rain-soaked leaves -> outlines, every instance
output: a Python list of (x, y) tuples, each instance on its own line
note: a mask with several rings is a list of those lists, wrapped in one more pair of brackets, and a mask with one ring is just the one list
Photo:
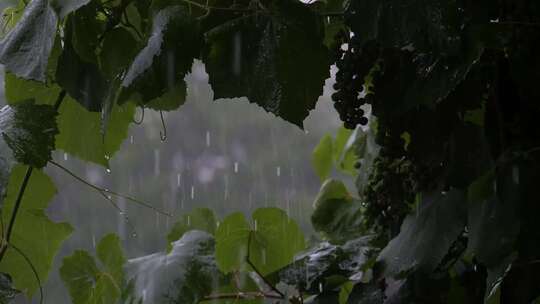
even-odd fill
[(82, 250), (77, 250), (71, 255), (63, 259), (62, 265), (60, 269), (60, 275), (69, 290), (70, 296), (73, 304), (96, 304), (115, 303), (120, 297), (124, 281), (124, 264), (126, 260), (124, 256), (118, 236), (114, 234), (108, 234), (101, 239), (97, 247), (96, 252), (99, 262), (87, 252)]
[[(131, 100), (141, 104), (145, 104), (163, 95), (169, 91), (180, 88), (186, 73), (191, 69), (194, 60), (200, 53), (202, 37), (198, 30), (197, 24), (182, 6), (169, 6), (159, 11), (153, 18), (152, 33), (146, 45), (137, 55), (127, 71), (122, 83), (123, 91), (121, 97), (121, 101)], [(183, 94), (178, 97), (183, 100)]]
[(247, 221), (242, 213), (234, 213), (225, 218), (216, 231), (216, 260), (221, 271), (227, 273), (236, 270), (246, 270), (250, 268), (247, 263), (248, 251), (250, 260), (263, 275), (270, 273), (286, 265), (293, 260), (294, 255), (305, 248), (305, 242), (303, 234), (294, 220), (290, 219), (284, 211), (276, 208), (260, 208), (253, 213), (251, 226)]
[[(105, 133), (102, 129), (101, 113), (96, 112), (91, 112), (87, 110), (74, 100), (70, 98), (66, 98), (59, 109), (58, 122), (58, 128), (60, 132), (56, 138), (56, 147), (81, 159), (99, 164), (107, 168), (109, 159), (116, 153), (127, 136), (129, 125), (132, 121), (135, 110), (135, 106), (130, 103), (125, 104), (121, 106), (114, 104)], [(85, 126), (83, 128), (73, 128), (79, 125)]]
[(126, 274), (129, 279), (134, 279), (134, 284), (135, 297), (144, 299), (143, 303), (160, 303), (165, 299), (173, 303), (197, 304), (225, 279), (219, 271), (214, 258), (214, 239), (210, 234), (200, 231), (189, 231), (179, 240), (173, 243), (173, 247), (170, 253), (157, 253), (135, 259), (129, 260), (126, 266)]
[(324, 182), (315, 201), (314, 206), (315, 209), (311, 217), (311, 221), (314, 228), (325, 238), (332, 242), (341, 243), (359, 237), (367, 232), (363, 227), (363, 219), (362, 215), (363, 207), (358, 199), (353, 199), (348, 192), (345, 186), (341, 181), (330, 179)]
[(399, 235), (392, 239), (379, 255), (378, 260), (384, 263), (386, 276), (392, 276), (397, 275), (409, 270), (431, 271), (436, 268), (451, 246), (464, 229), (466, 222), (466, 197), (461, 190), (453, 190), (449, 192), (429, 195), (420, 202), (417, 210), (404, 219)]
[[(24, 254), (31, 261), (42, 283), (46, 280), (53, 264), (53, 259), (63, 242), (71, 233), (74, 229), (67, 223), (59, 223), (51, 221), (45, 213), (47, 206), (56, 193), (56, 189), (49, 177), (39, 170), (33, 170), (21, 202), (11, 239), (12, 246), (8, 246), (6, 254), (0, 263), (0, 272), (8, 273), (13, 279), (14, 286), (28, 296), (32, 296), (38, 288), (38, 282), (30, 265), (20, 252)], [(27, 168), (21, 164), (13, 168), (10, 178), (8, 189), (1, 216), (4, 223), (8, 223)], [(19, 251), (12, 249), (16, 247)]]
[(54, 139), (58, 131), (55, 118), (57, 113), (53, 106), (47, 105), (35, 105), (32, 101), (28, 101), (12, 106), (7, 106), (0, 110), (0, 130), (3, 140), (12, 151), (14, 157), (18, 162), (29, 165), (36, 168), (43, 168), (51, 158), (51, 151), (55, 149)]
[[(349, 280), (356, 281), (362, 281), (365, 277), (369, 277), (369, 267), (365, 267), (370, 263), (373, 248), (369, 245), (370, 237), (362, 237), (348, 242), (342, 245), (334, 245), (324, 242), (309, 250), (297, 256), (293, 262), (276, 272), (270, 275), (269, 278), (272, 282), (281, 282), (295, 286), (301, 290), (314, 294), (319, 293), (323, 290), (329, 290), (334, 289)], [(332, 276), (334, 280), (330, 279)]]
[(304, 119), (315, 106), (317, 100), (322, 91), (325, 79), (329, 77), (329, 61), (326, 47), (322, 43), (324, 33), (321, 17), (299, 2), (292, 0), (274, 1), (270, 8), (271, 12), (249, 16), (240, 17), (207, 33), (208, 46), (204, 60), (214, 94), (214, 99), (246, 96), (250, 102), (256, 103), (267, 111), (301, 127)]
[(33, 0), (28, 5), (25, 10), (23, 15), (17, 24), (11, 31), (0, 43), (0, 63), (4, 64), (6, 69), (16, 75), (23, 78), (36, 80), (44, 82), (46, 79), (46, 73), (49, 57), (55, 40), (57, 25), (57, 15), (50, 5), (49, 0)]

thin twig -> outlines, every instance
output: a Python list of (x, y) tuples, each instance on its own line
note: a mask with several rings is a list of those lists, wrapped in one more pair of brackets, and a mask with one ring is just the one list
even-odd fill
[(163, 131), (160, 131), (160, 138), (162, 142), (166, 141), (167, 137), (167, 130), (163, 114), (163, 111), (159, 110), (162, 126)]
[(103, 195), (110, 194), (122, 198), (150, 209), (157, 213), (170, 217), (173, 216), (166, 212), (162, 211), (151, 205), (147, 203), (132, 197), (115, 192), (108, 189), (102, 188), (91, 183), (83, 179), (65, 167), (58, 163), (53, 160), (48, 161), (55, 166), (62, 170), (82, 183), (97, 191)]
[(246, 261), (251, 267), (256, 274), (262, 279), (264, 283), (270, 287), (272, 291), (276, 292), (280, 297), (281, 299), (285, 299), (285, 295), (275, 287), (272, 283), (268, 281), (266, 277), (262, 275), (262, 274), (252, 262), (250, 259), (250, 248), (252, 236), (253, 232), (251, 230), (249, 233), (248, 239), (247, 250)]
[(12, 244), (11, 243), (7, 243), (7, 245), (13, 249), (23, 257), (30, 267), (35, 277), (38, 284), (40, 295), (40, 304), (43, 304), (44, 300), (44, 297), (42, 284), (36, 269), (32, 262), (24, 252)]
[(27, 169), (26, 173), (20, 188), (18, 194), (11, 216), (10, 220), (5, 237), (3, 237), (3, 242), (0, 252), (0, 262), (4, 258), (7, 248), (7, 244), (9, 244), (15, 223), (16, 218), (21, 204), (24, 193), (28, 184), (30, 178), (33, 171), (33, 167), (29, 166)]

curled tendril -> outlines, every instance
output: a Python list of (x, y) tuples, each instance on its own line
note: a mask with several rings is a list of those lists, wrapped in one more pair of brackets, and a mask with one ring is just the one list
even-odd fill
[(140, 120), (136, 121), (138, 120), (135, 119), (132, 120), (134, 124), (135, 122), (135, 124), (140, 125), (143, 123), (145, 115), (145, 107), (141, 107), (142, 111), (141, 114), (142, 112)]
[(167, 131), (165, 122), (163, 114), (163, 113), (160, 109), (160, 116), (163, 130), (161, 131), (160, 132), (160, 138), (163, 143), (167, 138)]

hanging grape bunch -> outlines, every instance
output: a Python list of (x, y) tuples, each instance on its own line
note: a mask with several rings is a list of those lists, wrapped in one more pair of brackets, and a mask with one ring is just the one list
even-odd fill
[(344, 127), (348, 129), (353, 129), (359, 124), (366, 125), (368, 120), (361, 106), (371, 102), (372, 94), (366, 94), (364, 85), (366, 77), (377, 60), (378, 56), (378, 48), (375, 43), (361, 43), (360, 39), (352, 33), (344, 31), (340, 31), (335, 37), (334, 59), (338, 70), (334, 87), (336, 91), (332, 96), (335, 108), (339, 114), (340, 118), (344, 123)]

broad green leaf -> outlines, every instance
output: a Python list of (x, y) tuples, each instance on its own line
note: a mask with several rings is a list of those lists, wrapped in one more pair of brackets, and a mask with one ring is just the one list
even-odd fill
[(110, 84), (98, 67), (97, 64), (83, 59), (77, 52), (75, 48), (75, 44), (72, 39), (76, 36), (74, 27), (75, 22), (74, 17), (69, 17), (65, 31), (66, 35), (64, 49), (59, 59), (58, 64), (60, 68), (56, 70), (56, 80), (61, 87), (66, 90), (69, 95), (84, 107), (90, 111), (96, 112), (100, 112), (109, 94)]
[(104, 269), (112, 278), (115, 282), (122, 283), (124, 279), (124, 274), (123, 267), (126, 261), (121, 244), (119, 237), (115, 234), (108, 234), (101, 239), (96, 249), (96, 253)]
[(321, 181), (325, 180), (329, 175), (331, 171), (333, 164), (334, 157), (333, 152), (333, 141), (331, 135), (325, 135), (320, 141), (313, 151), (312, 156), (312, 165), (314, 168)]
[(98, 276), (99, 270), (93, 257), (88, 252), (81, 250), (77, 250), (72, 255), (65, 258), (64, 257), (62, 265), (60, 268), (60, 275), (69, 292), (73, 304), (80, 304), (87, 303), (92, 293), (94, 286), (96, 277)]
[(354, 286), (354, 285), (351, 281), (347, 282), (341, 286), (339, 294), (339, 304), (346, 304), (350, 294), (351, 293)]
[(322, 17), (300, 2), (293, 0), (273, 1), (269, 7), (270, 14), (258, 14), (239, 17), (207, 32), (208, 46), (203, 59), (214, 94), (215, 99), (240, 97), (245, 96), (252, 102), (262, 107), (267, 111), (301, 127), (305, 118), (314, 107), (318, 98), (321, 94), (324, 83), (329, 76), (329, 67), (328, 52), (323, 43), (323, 28)]
[(60, 271), (61, 278), (67, 286), (72, 300), (74, 304), (104, 304), (108, 303), (113, 304), (120, 298), (122, 286), (124, 283), (124, 272), (123, 268), (126, 261), (120, 243), (118, 236), (114, 234), (108, 234), (101, 239), (97, 247), (96, 253), (101, 263), (101, 268), (97, 265), (95, 259), (85, 251), (77, 250), (71, 256), (64, 258)]
[(7, 101), (11, 106), (31, 99), (35, 100), (35, 104), (44, 104), (53, 105), (58, 97), (61, 89), (58, 85), (45, 85), (37, 81), (22, 79), (9, 72), (5, 74), (5, 96)]
[(455, 189), (449, 192), (429, 195), (420, 204), (417, 210), (404, 219), (399, 235), (392, 239), (379, 255), (378, 260), (384, 263), (386, 275), (393, 276), (412, 269), (423, 271), (432, 271), (446, 254), (453, 243), (462, 232), (466, 223), (466, 195), (461, 191)]
[[(123, 89), (121, 97), (122, 101), (132, 99), (144, 104), (164, 95), (168, 91), (181, 89), (184, 76), (191, 68), (195, 57), (199, 55), (202, 37), (198, 31), (198, 25), (182, 6), (169, 6), (159, 11), (153, 18), (152, 33), (146, 45), (138, 54), (129, 68), (122, 82)], [(185, 93), (180, 96), (185, 96)]]
[(253, 233), (250, 248), (250, 259), (262, 274), (267, 274), (285, 266), (293, 260), (295, 254), (305, 249), (306, 246), (303, 234), (294, 220), (290, 219), (284, 211), (277, 208), (260, 208), (255, 211), (252, 216), (253, 220)]
[(320, 293), (321, 289), (333, 289), (338, 288), (344, 283), (349, 280), (363, 280), (365, 273), (373, 262), (369, 252), (374, 249), (369, 244), (371, 237), (362, 237), (350, 241), (343, 245), (334, 245), (327, 242), (323, 242), (305, 252), (296, 256), (294, 261), (283, 268), (267, 276), (268, 280), (272, 283), (280, 282), (291, 285), (294, 285), (308, 293), (313, 294)]
[(239, 212), (231, 214), (225, 218), (216, 231), (215, 237), (216, 239), (216, 246), (215, 253), (217, 265), (222, 272), (227, 273), (237, 270), (244, 269), (247, 255), (247, 245), (250, 232), (250, 227), (242, 213)]
[(259, 208), (253, 214), (253, 224), (251, 228), (242, 213), (234, 213), (225, 218), (216, 231), (216, 261), (221, 271), (228, 273), (235, 270), (245, 270), (247, 266), (247, 259), (248, 253), (251, 261), (263, 275), (273, 272), (293, 261), (294, 255), (305, 248), (304, 236), (295, 222), (289, 218), (284, 211), (276, 208)]
[(130, 260), (126, 266), (127, 277), (134, 280), (134, 285), (135, 298), (144, 298), (146, 303), (161, 303), (165, 297), (174, 303), (193, 304), (198, 304), (203, 297), (210, 294), (214, 287), (218, 287), (225, 278), (219, 271), (214, 260), (214, 239), (210, 234), (200, 231), (189, 231), (178, 241), (173, 244), (173, 250), (169, 253), (157, 253)]
[[(72, 13), (67, 20), (67, 31), (72, 31), (72, 35), (67, 35), (67, 39), (71, 39), (69, 42), (81, 60), (91, 63), (97, 63), (97, 56), (96, 52), (99, 48), (106, 25), (106, 20), (101, 20), (98, 16), (99, 7), (95, 0), (88, 3), (88, 4), (81, 7)], [(104, 49), (103, 51), (107, 52), (114, 51), (110, 49)], [(131, 47), (128, 45), (123, 46), (126, 48)], [(60, 68), (66, 68), (62, 64)]]
[(317, 232), (321, 233), (324, 238), (334, 243), (342, 243), (348, 240), (356, 238), (366, 233), (364, 229), (362, 213), (364, 209), (359, 201), (353, 199), (347, 191), (345, 186), (341, 181), (335, 180), (327, 180), (323, 185), (314, 204), (315, 209), (311, 217), (311, 221), (313, 226)]
[(5, 65), (6, 70), (22, 78), (36, 80), (44, 82), (46, 79), (46, 75), (49, 56), (53, 47), (56, 34), (57, 24), (57, 16), (53, 9), (49, 6), (49, 0), (33, 0), (28, 4), (23, 15), (17, 24), (11, 31), (0, 43), (0, 63)]
[[(104, 136), (102, 136), (100, 113), (90, 112), (83, 107), (71, 98), (66, 98), (59, 110), (59, 115), (57, 119), (58, 125), (60, 132), (56, 138), (56, 148), (60, 149), (84, 160), (93, 162), (104, 166), (108, 166), (108, 161), (118, 150), (121, 144), (126, 137), (129, 125), (132, 121), (135, 109), (134, 105), (130, 103), (125, 104), (121, 106), (114, 105), (108, 125)], [(85, 128), (74, 128), (73, 126), (83, 125)]]
[[(11, 243), (25, 254), (33, 264), (42, 282), (46, 281), (48, 274), (51, 269), (53, 260), (62, 243), (72, 232), (72, 227), (66, 223), (57, 223), (50, 220), (45, 213), (48, 203), (56, 193), (55, 187), (49, 177), (39, 170), (34, 169), (21, 202), (11, 239)], [(0, 271), (11, 275), (16, 288), (22, 291), (29, 296), (33, 295), (38, 288), (38, 284), (32, 271), (26, 260), (15, 250), (8, 248), (6, 255), (0, 263)], [(9, 182), (7, 194), (2, 211), (2, 219), (4, 223), (8, 223), (27, 168), (18, 164), (13, 170)]]
[(3, 139), (7, 145), (12, 150), (14, 158), (21, 163), (30, 165), (36, 168), (43, 168), (51, 158), (51, 152), (55, 147), (54, 138), (58, 131), (55, 118), (57, 113), (53, 107), (48, 105), (36, 105), (31, 101), (27, 101), (13, 106), (9, 106), (3, 109), (0, 113), (0, 129)]
[(138, 48), (138, 42), (128, 30), (122, 27), (117, 27), (105, 34), (103, 38), (103, 46), (99, 56), (101, 69), (106, 76), (110, 79), (114, 78), (127, 69), (137, 54)]
[(187, 231), (194, 230), (199, 230), (207, 232), (212, 235), (214, 235), (217, 228), (217, 220), (214, 213), (211, 209), (205, 208), (198, 208), (183, 215), (180, 220), (176, 222), (171, 230), (167, 235), (168, 247), (168, 253), (172, 248), (172, 243), (180, 239)]

